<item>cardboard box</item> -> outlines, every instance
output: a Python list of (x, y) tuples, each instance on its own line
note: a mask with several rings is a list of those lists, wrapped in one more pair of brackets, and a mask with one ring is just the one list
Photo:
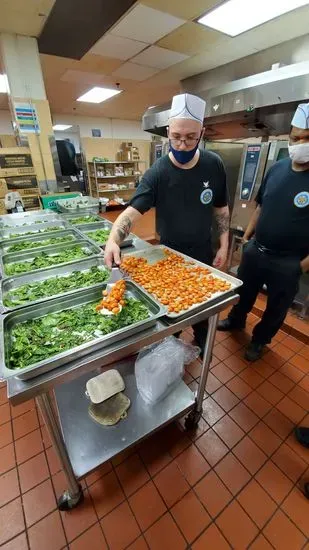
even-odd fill
[(13, 177), (10, 177), (6, 178), (6, 183), (9, 190), (17, 190), (19, 191), (23, 189), (31, 189), (35, 188), (37, 190), (34, 192), (39, 192), (38, 182), (36, 177), (34, 176), (17, 176)]
[(25, 210), (32, 209), (39, 209), (41, 208), (40, 201), (40, 197), (37, 195), (33, 196), (31, 196), (23, 197), (23, 201), (25, 209)]
[(0, 199), (0, 215), (3, 215), (7, 214), (7, 211), (4, 204), (4, 199)]
[(3, 148), (12, 148), (10, 147), (16, 148), (17, 146), (17, 144), (16, 139), (14, 135), (0, 135), (0, 147)]
[(4, 198), (8, 191), (8, 186), (7, 188), (6, 180), (4, 179), (0, 179), (0, 198)]
[(23, 197), (31, 195), (32, 196), (37, 196), (40, 194), (38, 188), (36, 187), (32, 188), (20, 189), (16, 189), (17, 192)]

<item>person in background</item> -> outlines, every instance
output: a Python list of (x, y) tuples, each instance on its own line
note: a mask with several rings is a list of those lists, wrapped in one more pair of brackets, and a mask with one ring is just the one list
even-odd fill
[(297, 292), (301, 274), (309, 270), (309, 103), (299, 105), (292, 121), (289, 148), (289, 158), (277, 162), (268, 171), (256, 198), (257, 207), (244, 235), (243, 254), (237, 276), (244, 282), (239, 291), (240, 301), (233, 308), (227, 318), (219, 322), (218, 330), (227, 331), (244, 328), (247, 316), (254, 304), (258, 294), (265, 283), (267, 287), (267, 305), (260, 322), (254, 328), (251, 342), (245, 352), (245, 358), (250, 361), (258, 360), (262, 354), (264, 346), (270, 342), (280, 328)]
[[(203, 125), (206, 103), (199, 97), (189, 94), (181, 94), (173, 98), (170, 114), (168, 133), (170, 148), (169, 154), (157, 160), (143, 176), (129, 206), (118, 218), (115, 222), (105, 249), (105, 262), (110, 268), (113, 262), (120, 265), (120, 244), (128, 235), (135, 222), (152, 207), (156, 207), (156, 229), (160, 236), (160, 243), (202, 262), (221, 269), (226, 262), (228, 250), (229, 230), (229, 211), (225, 169), (219, 156), (212, 152), (198, 149), (204, 132)], [(207, 332), (207, 323), (199, 323), (193, 327), (196, 342), (203, 350)], [(213, 215), (217, 223), (220, 242), (219, 248), (214, 258), (211, 242)]]

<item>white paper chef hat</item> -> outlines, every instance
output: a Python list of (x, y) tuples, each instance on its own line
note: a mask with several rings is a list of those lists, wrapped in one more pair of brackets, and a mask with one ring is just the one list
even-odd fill
[(203, 124), (204, 117), (206, 106), (206, 102), (201, 98), (191, 94), (186, 93), (174, 96), (172, 100), (172, 104), (170, 112), (169, 120), (174, 119), (191, 119), (199, 122)]
[(302, 129), (309, 129), (309, 103), (305, 103), (298, 105), (297, 109), (291, 122), (292, 126)]

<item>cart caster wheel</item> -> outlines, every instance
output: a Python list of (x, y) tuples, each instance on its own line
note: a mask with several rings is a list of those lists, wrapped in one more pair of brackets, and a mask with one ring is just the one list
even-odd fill
[(82, 490), (81, 486), (79, 486), (80, 490), (79, 494), (76, 497), (72, 498), (67, 490), (62, 495), (58, 500), (58, 509), (61, 511), (68, 511), (74, 508), (84, 501), (84, 494)]
[(197, 427), (203, 413), (195, 411), (191, 411), (185, 420), (185, 428), (187, 431), (192, 430)]

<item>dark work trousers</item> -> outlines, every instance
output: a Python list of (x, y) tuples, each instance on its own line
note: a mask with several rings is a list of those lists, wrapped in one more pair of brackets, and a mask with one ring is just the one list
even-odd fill
[(260, 250), (254, 238), (244, 245), (242, 259), (238, 271), (238, 278), (243, 281), (243, 286), (239, 289), (240, 301), (230, 312), (229, 317), (235, 326), (241, 328), (245, 326), (247, 316), (254, 304), (260, 290), (267, 285), (267, 305), (260, 322), (254, 327), (252, 341), (264, 345), (271, 342), (271, 340), (280, 328), (298, 290), (298, 286), (301, 273), (300, 256), (295, 257), (271, 254)]
[[(161, 244), (162, 244), (191, 257), (196, 260), (208, 265), (212, 265), (213, 259), (213, 253), (211, 241), (206, 242), (203, 246), (191, 246), (183, 244), (166, 241), (162, 242), (161, 240)], [(192, 327), (193, 329), (195, 339), (198, 345), (203, 348), (205, 343), (207, 334), (208, 326), (208, 320), (206, 320), (196, 324)]]

